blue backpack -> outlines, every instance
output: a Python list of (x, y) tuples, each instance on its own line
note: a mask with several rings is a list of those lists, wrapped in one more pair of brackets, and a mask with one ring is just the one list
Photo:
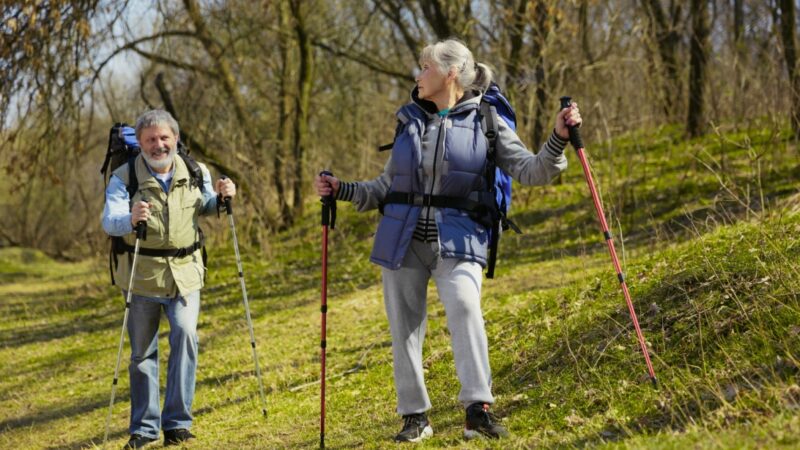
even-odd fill
[(493, 215), (489, 239), (489, 254), (486, 274), (487, 278), (493, 278), (497, 255), (497, 248), (502, 232), (510, 228), (519, 234), (523, 232), (506, 216), (510, 208), (512, 193), (512, 178), (495, 164), (496, 140), (499, 128), (497, 122), (501, 117), (512, 130), (516, 131), (516, 114), (509, 102), (502, 94), (498, 86), (493, 81), (483, 95), (480, 107), (480, 113), (482, 117), (482, 125), (485, 124), (484, 133), (489, 143), (487, 158), (487, 180), (491, 192), (493, 191), (496, 204), (496, 210)]

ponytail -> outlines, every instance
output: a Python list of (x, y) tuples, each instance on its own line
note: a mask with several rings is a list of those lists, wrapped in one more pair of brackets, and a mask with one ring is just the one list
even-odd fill
[(475, 75), (470, 87), (472, 89), (478, 90), (483, 93), (487, 90), (491, 83), (493, 79), (493, 73), (491, 69), (488, 65), (481, 63), (475, 63), (474, 67), (475, 69)]
[(422, 51), (419, 60), (421, 65), (426, 60), (436, 65), (441, 73), (446, 73), (452, 69), (456, 70), (456, 80), (459, 86), (466, 90), (477, 90), (483, 93), (490, 85), (493, 78), (493, 71), (485, 64), (475, 62), (471, 51), (460, 41), (453, 39), (449, 39), (426, 46)]

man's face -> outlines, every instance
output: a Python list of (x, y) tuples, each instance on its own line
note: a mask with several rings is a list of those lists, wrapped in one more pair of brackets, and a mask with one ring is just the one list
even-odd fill
[(142, 150), (143, 156), (148, 164), (153, 170), (160, 171), (167, 171), (171, 169), (172, 163), (177, 152), (177, 138), (169, 126), (157, 125), (150, 127), (144, 128), (139, 136), (139, 140)]

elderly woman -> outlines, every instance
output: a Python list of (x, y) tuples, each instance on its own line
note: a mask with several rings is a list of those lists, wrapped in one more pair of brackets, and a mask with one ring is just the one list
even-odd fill
[[(397, 112), (399, 125), (391, 156), (380, 176), (370, 181), (345, 182), (327, 174), (317, 177), (314, 183), (318, 194), (352, 202), (360, 212), (383, 206), (383, 216), (377, 230), (371, 261), (382, 266), (384, 301), (392, 338), (394, 379), (397, 397), (397, 411), (404, 419), (403, 427), (394, 440), (402, 442), (416, 442), (431, 436), (433, 431), (426, 413), (431, 407), (424, 379), (422, 352), (427, 320), (426, 297), (428, 281), (433, 278), (445, 309), (457, 373), (461, 386), (458, 398), (466, 411), (465, 438), (506, 436), (507, 432), (489, 410), (493, 401), (487, 339), (480, 303), (482, 269), (487, 263), (488, 230), (466, 211), (428, 203), (394, 202), (396, 192), (445, 197), (468, 197), (472, 192), (488, 191), (485, 172), (488, 143), (483, 133), (479, 111), (482, 94), (492, 82), (492, 72), (488, 66), (474, 61), (472, 52), (457, 40), (446, 40), (424, 47), (419, 59), (420, 69), (410, 101)], [(568, 166), (563, 151), (568, 139), (568, 126), (579, 126), (581, 122), (577, 104), (557, 112), (555, 130), (538, 154), (532, 154), (504, 121), (499, 119), (495, 161), (498, 166), (524, 185), (545, 185)]]

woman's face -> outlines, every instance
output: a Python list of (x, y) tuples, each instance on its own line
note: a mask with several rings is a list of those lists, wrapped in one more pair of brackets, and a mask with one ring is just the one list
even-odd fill
[(415, 77), (417, 85), (419, 98), (429, 100), (446, 90), (448, 78), (446, 73), (444, 74), (438, 70), (437, 66), (428, 61), (423, 61), (421, 65), (419, 74)]

